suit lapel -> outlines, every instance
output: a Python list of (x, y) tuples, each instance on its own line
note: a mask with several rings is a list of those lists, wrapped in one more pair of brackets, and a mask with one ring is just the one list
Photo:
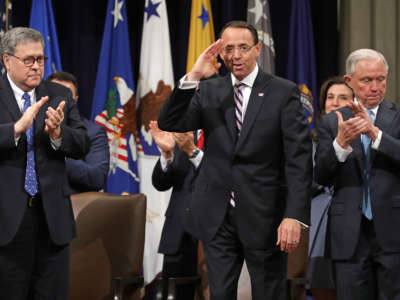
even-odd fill
[(16, 121), (21, 118), (22, 114), (16, 100), (10, 84), (7, 77), (6, 73), (5, 73), (2, 78), (0, 82), (0, 102), (2, 102), (4, 107), (8, 110), (14, 121)]
[(223, 79), (225, 80), (224, 85), (224, 86), (221, 90), (221, 95), (217, 98), (221, 99), (221, 106), (225, 121), (226, 121), (228, 130), (234, 144), (236, 142), (237, 136), (237, 130), (235, 121), (234, 108), (234, 101), (233, 88), (230, 75), (228, 75)]
[(246, 139), (247, 135), (248, 135), (257, 116), (260, 111), (263, 104), (268, 95), (268, 91), (266, 87), (271, 77), (269, 76), (260, 69), (256, 78), (253, 85), (249, 99), (248, 105), (245, 114), (242, 129), (238, 141), (236, 145), (235, 150), (239, 149)]
[[(393, 124), (393, 120), (396, 114), (396, 110), (393, 109), (394, 107), (393, 103), (389, 102), (390, 101), (383, 100), (380, 105), (377, 114), (375, 121), (375, 126), (377, 127), (384, 132), (390, 132), (392, 124)], [(372, 150), (371, 153), (371, 166), (373, 162), (377, 151)]]

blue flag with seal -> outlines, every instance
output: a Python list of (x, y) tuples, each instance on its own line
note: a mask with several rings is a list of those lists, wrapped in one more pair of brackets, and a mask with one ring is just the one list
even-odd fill
[(310, 7), (308, 0), (293, 0), (292, 5), (290, 23), (289, 46), (288, 71), (287, 78), (298, 84), (301, 94), (301, 100), (308, 123), (310, 130), (315, 129), (315, 117), (318, 109), (316, 62), (315, 56), (313, 32)]
[(57, 71), (61, 71), (62, 69), (60, 56), (57, 36), (55, 23), (52, 8), (51, 0), (32, 0), (32, 6), (30, 20), (30, 27), (39, 31), (43, 35), (45, 44), (44, 53), (48, 58), (48, 60), (44, 67), (44, 78), (46, 78), (53, 73)]
[(127, 19), (126, 14), (126, 1), (108, 0), (106, 18), (95, 86), (91, 118), (98, 124), (106, 128), (110, 150), (110, 169), (105, 191), (118, 194), (133, 193), (139, 193), (139, 178), (138, 174), (136, 141), (137, 137), (136, 118), (136, 102), (134, 82), (132, 73)]

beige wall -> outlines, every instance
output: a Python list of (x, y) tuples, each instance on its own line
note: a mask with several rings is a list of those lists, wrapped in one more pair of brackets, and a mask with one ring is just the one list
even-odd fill
[(348, 54), (352, 51), (361, 48), (370, 48), (375, 49), (383, 53), (387, 60), (389, 65), (389, 75), (388, 77), (386, 99), (400, 103), (400, 0), (340, 0), (339, 17), (340, 35), (339, 66), (340, 74), (344, 74), (345, 70), (345, 60)]

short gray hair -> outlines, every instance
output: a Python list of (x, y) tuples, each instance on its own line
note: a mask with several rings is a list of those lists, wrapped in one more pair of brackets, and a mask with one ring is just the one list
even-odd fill
[(358, 61), (363, 60), (373, 60), (380, 59), (384, 64), (386, 68), (386, 72), (390, 71), (389, 70), (389, 66), (383, 54), (378, 51), (371, 49), (363, 48), (365, 49), (360, 49), (356, 50), (351, 53), (350, 54), (346, 60), (346, 74), (351, 75), (355, 72), (355, 66)]
[(0, 47), (1, 62), (4, 54), (9, 54), (13, 55), (18, 44), (29, 42), (40, 42), (44, 48), (44, 38), (40, 32), (31, 28), (25, 27), (16, 27), (11, 29), (6, 32), (1, 40)]

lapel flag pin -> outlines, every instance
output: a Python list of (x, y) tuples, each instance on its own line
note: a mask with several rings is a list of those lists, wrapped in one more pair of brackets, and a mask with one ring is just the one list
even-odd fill
[(258, 93), (259, 98), (260, 97), (263, 97), (264, 95), (264, 93), (260, 92), (262, 93)]

